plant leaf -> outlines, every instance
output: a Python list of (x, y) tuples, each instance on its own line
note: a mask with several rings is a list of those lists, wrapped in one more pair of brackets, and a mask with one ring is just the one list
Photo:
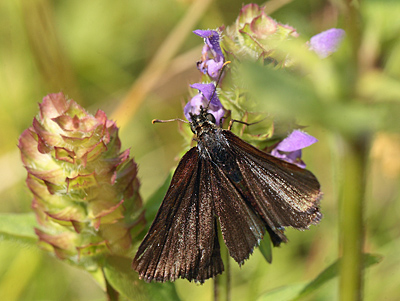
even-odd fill
[(38, 226), (34, 213), (12, 214), (4, 213), (0, 215), (0, 240), (8, 240), (13, 241), (24, 244), (30, 244), (35, 245), (38, 239), (33, 229)]
[(169, 187), (172, 178), (173, 172), (172, 170), (164, 182), (149, 198), (145, 204), (145, 210), (146, 208), (145, 217), (148, 224), (147, 227), (148, 229), (155, 217), (163, 199)]
[[(280, 287), (265, 293), (258, 298), (258, 301), (277, 300), (285, 301), (286, 300), (303, 300), (304, 297), (307, 296), (318, 289), (330, 280), (339, 275), (340, 259), (337, 259), (334, 263), (329, 266), (318, 275), (315, 279), (308, 283), (302, 283), (296, 284)], [(382, 260), (382, 256), (380, 255), (364, 254), (364, 268), (367, 268), (373, 265), (378, 263)]]
[(116, 257), (107, 257), (103, 270), (107, 281), (116, 291), (129, 300), (137, 300), (150, 301), (154, 300), (175, 301), (179, 301), (180, 299), (175, 289), (174, 284), (169, 282), (165, 283), (146, 283), (138, 278), (138, 273), (131, 268), (132, 263), (130, 258)]
[[(324, 284), (335, 277), (339, 275), (340, 258), (336, 261), (319, 274), (316, 278), (306, 285), (299, 295), (296, 299), (302, 298), (307, 295), (316, 290)], [(382, 260), (382, 256), (369, 254), (364, 254), (364, 269), (378, 263)]]
[(259, 249), (265, 259), (268, 263), (272, 263), (272, 253), (271, 242), (269, 238), (269, 236), (265, 236), (263, 240), (260, 242)]
[[(303, 122), (320, 124), (323, 127), (347, 134), (356, 135), (369, 131), (374, 131), (388, 128), (388, 123), (386, 120), (392, 116), (396, 116), (391, 109), (390, 111), (387, 103), (365, 103), (361, 101), (350, 101), (353, 99), (341, 99), (345, 96), (340, 96), (340, 90), (333, 93), (326, 92), (326, 95), (316, 89), (308, 77), (303, 77), (280, 70), (274, 70), (253, 64), (247, 64), (242, 67), (241, 72), (253, 97), (257, 100), (258, 104), (259, 110), (278, 116), (284, 119), (289, 119), (295, 117)], [(397, 121), (394, 127), (398, 127), (399, 122)]]

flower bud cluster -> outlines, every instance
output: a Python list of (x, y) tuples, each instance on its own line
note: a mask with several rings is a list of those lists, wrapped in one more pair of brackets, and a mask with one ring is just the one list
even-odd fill
[(19, 140), (19, 146), (23, 163), (28, 173), (27, 184), (34, 196), (32, 204), (40, 226), (35, 230), (42, 247), (55, 253), (59, 258), (68, 260), (78, 265), (83, 265), (87, 268), (96, 268), (98, 260), (106, 254), (128, 255), (132, 246), (132, 237), (145, 225), (141, 198), (138, 191), (137, 166), (129, 156), (129, 149), (121, 152), (121, 145), (116, 124), (107, 118), (104, 112), (100, 110), (93, 116), (89, 114), (74, 101), (65, 97), (62, 93), (47, 95), (39, 105), (40, 110), (31, 127), (24, 131)]

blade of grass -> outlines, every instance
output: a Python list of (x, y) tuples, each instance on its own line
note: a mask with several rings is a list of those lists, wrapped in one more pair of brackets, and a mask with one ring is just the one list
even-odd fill
[(172, 59), (180, 48), (182, 44), (195, 25), (202, 16), (211, 3), (211, 0), (196, 0), (188, 10), (185, 15), (175, 27), (164, 41), (151, 61), (144, 70), (128, 92), (124, 99), (120, 103), (111, 115), (111, 119), (118, 120), (118, 124), (122, 130), (124, 126), (135, 113), (140, 106), (148, 92), (150, 91), (159, 80), (161, 76)]
[(25, 29), (27, 34), (34, 58), (44, 82), (50, 91), (57, 91), (61, 88), (67, 88), (68, 94), (73, 95), (75, 99), (80, 99), (80, 92), (74, 72), (68, 57), (65, 52), (59, 34), (56, 29), (56, 25), (53, 5), (52, 1), (44, 0), (39, 0), (35, 1), (21, 1), (22, 18), (25, 23)]

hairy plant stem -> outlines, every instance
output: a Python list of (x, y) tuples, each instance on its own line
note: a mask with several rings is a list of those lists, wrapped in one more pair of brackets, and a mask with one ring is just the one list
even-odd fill
[[(345, 301), (362, 300), (363, 294), (363, 257), (364, 233), (364, 204), (365, 186), (367, 170), (367, 160), (369, 145), (370, 133), (365, 133), (358, 131), (346, 136), (342, 133), (342, 143), (343, 151), (340, 162), (341, 177), (340, 188), (341, 195), (340, 202), (340, 219), (339, 230), (340, 244), (339, 246), (342, 256), (340, 267), (339, 294), (340, 300)], [(347, 72), (349, 85), (348, 96), (347, 101), (352, 102), (357, 96), (357, 89), (355, 83), (357, 83), (361, 74), (362, 66), (360, 59), (360, 52), (362, 32), (362, 20), (360, 12), (361, 1), (355, 0), (342, 0), (343, 15), (345, 16), (346, 32), (351, 48), (350, 58)]]
[(344, 138), (342, 141), (343, 151), (341, 161), (341, 187), (340, 210), (340, 249), (342, 256), (340, 267), (340, 281), (339, 286), (340, 300), (345, 301), (362, 300), (363, 290), (363, 256), (364, 234), (364, 199), (367, 168), (368, 140), (364, 137), (357, 139), (353, 138), (348, 139)]

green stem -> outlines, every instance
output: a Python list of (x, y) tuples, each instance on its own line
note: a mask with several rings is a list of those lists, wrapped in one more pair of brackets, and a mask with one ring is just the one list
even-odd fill
[(226, 283), (225, 290), (226, 300), (229, 301), (231, 300), (231, 279), (230, 262), (230, 257), (228, 252), (226, 252)]
[(221, 255), (224, 265), (225, 271), (220, 275), (214, 278), (214, 301), (219, 301), (221, 300), (230, 301), (231, 297), (231, 287), (230, 258), (229, 253), (224, 243), (221, 233), (219, 233), (219, 240), (221, 248)]
[(345, 301), (361, 300), (363, 287), (363, 255), (364, 233), (364, 222), (363, 218), (364, 208), (365, 179), (367, 166), (366, 161), (368, 150), (367, 144), (365, 139), (356, 140), (354, 138), (343, 139), (343, 155), (341, 159), (342, 165), (340, 213), (340, 246), (342, 257), (340, 268), (340, 281), (339, 285), (340, 295), (340, 300)]
[[(341, 180), (340, 223), (339, 227), (340, 235), (340, 249), (342, 256), (340, 267), (340, 275), (339, 290), (340, 300), (346, 301), (361, 300), (363, 295), (363, 260), (364, 228), (364, 206), (365, 180), (367, 169), (367, 160), (369, 136), (364, 133), (358, 133), (351, 136), (343, 137), (343, 152), (340, 163), (342, 175)], [(355, 85), (361, 72), (360, 60), (359, 56), (361, 44), (362, 30), (362, 20), (360, 12), (360, 1), (356, 0), (343, 0), (346, 31), (351, 48), (351, 54), (347, 74), (347, 82), (350, 83), (348, 100), (352, 100), (357, 94)]]

